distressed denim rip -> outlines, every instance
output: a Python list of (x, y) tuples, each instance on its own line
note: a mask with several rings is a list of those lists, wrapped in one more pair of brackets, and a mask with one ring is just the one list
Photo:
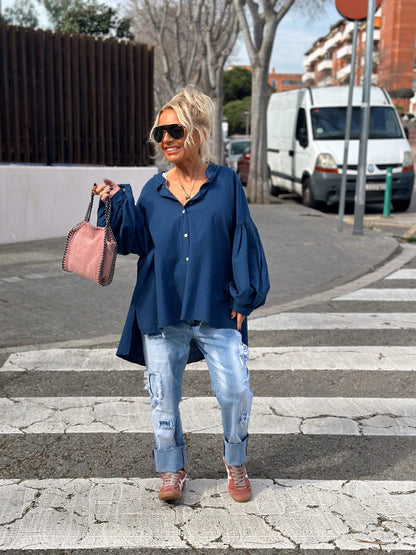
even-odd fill
[(182, 392), (183, 375), (188, 357), (191, 341), (195, 340), (205, 357), (210, 375), (212, 389), (220, 405), (223, 429), (224, 457), (228, 465), (237, 466), (243, 464), (246, 458), (249, 420), (253, 395), (249, 385), (249, 373), (247, 367), (248, 349), (241, 339), (241, 335), (237, 330), (213, 328), (202, 322), (192, 324), (182, 323), (164, 328), (158, 332), (144, 336), (144, 350), (146, 361), (146, 388), (149, 392), (151, 401), (151, 414), (155, 440), (154, 459), (156, 471), (161, 473), (176, 472), (185, 467), (187, 461), (179, 408)]

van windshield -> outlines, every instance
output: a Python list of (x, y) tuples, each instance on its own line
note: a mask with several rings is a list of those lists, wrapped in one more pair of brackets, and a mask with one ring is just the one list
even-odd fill
[[(335, 140), (344, 139), (345, 134), (346, 112), (346, 107), (329, 107), (325, 108), (311, 108), (311, 115), (313, 134), (315, 140)], [(370, 118), (369, 139), (387, 139), (402, 138), (403, 136), (394, 108), (390, 107), (371, 107), (370, 112)], [(353, 107), (350, 139), (359, 139), (360, 133), (361, 107)]]

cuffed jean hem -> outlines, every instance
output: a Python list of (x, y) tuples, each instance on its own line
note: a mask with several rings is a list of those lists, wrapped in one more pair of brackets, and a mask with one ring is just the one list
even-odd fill
[(185, 467), (187, 463), (186, 450), (185, 446), (176, 447), (165, 449), (153, 449), (153, 455), (156, 472), (162, 473), (171, 472), (177, 472)]
[(238, 466), (242, 465), (245, 461), (247, 457), (247, 446), (248, 436), (245, 440), (240, 443), (229, 443), (224, 439), (224, 456), (226, 463), (230, 466)]

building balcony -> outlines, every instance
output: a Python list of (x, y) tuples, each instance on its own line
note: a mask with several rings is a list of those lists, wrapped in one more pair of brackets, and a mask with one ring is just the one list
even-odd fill
[(352, 36), (353, 31), (354, 27), (354, 22), (350, 21), (345, 25), (344, 31), (342, 32), (341, 39), (344, 40)]
[(337, 59), (341, 59), (347, 57), (351, 57), (352, 55), (352, 44), (346, 44), (339, 49), (336, 54)]
[(311, 63), (323, 56), (323, 47), (319, 47), (312, 52), (307, 56), (305, 58), (303, 63), (304, 67), (311, 65)]
[[(373, 41), (379, 41), (380, 39), (380, 29), (374, 29), (373, 36)], [(363, 31), (362, 36), (362, 40), (364, 44), (366, 41), (366, 31)]]
[(342, 35), (340, 31), (337, 32), (337, 33), (326, 41), (322, 47), (324, 52), (326, 52), (334, 48), (338, 45), (341, 40)]
[(321, 72), (324, 71), (331, 71), (332, 69), (332, 60), (323, 60), (317, 64), (317, 71)]
[(315, 79), (315, 73), (313, 72), (306, 72), (306, 73), (302, 75), (302, 81), (305, 83), (309, 81), (314, 81)]
[(341, 68), (337, 71), (336, 76), (337, 80), (341, 81), (342, 80), (351, 73), (351, 64), (349, 64)]
[(332, 77), (331, 75), (326, 77), (325, 78), (320, 80), (317, 84), (318, 87), (322, 87), (329, 86), (332, 84)]

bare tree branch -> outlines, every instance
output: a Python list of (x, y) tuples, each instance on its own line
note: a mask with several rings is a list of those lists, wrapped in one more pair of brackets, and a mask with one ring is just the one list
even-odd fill
[(132, 19), (132, 28), (140, 42), (148, 42), (155, 45), (155, 102), (157, 106), (164, 104), (174, 93), (189, 83), (197, 84), (214, 99), (216, 107), (213, 129), (216, 160), (222, 161), (223, 150), (222, 145), (222, 76), (225, 64), (234, 46), (238, 33), (238, 22), (232, 0), (147, 0), (128, 0), (128, 14)]

